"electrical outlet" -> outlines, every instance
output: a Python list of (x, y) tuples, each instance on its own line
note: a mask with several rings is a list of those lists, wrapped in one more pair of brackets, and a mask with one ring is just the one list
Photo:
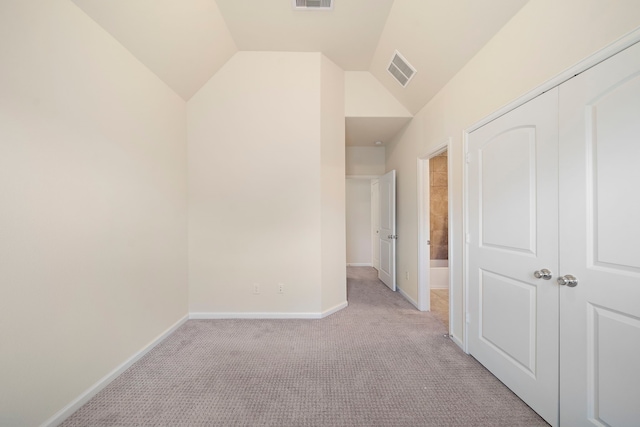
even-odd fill
[(405, 271), (405, 279), (409, 280), (407, 279), (409, 279), (409, 272), (407, 271)]
[(256, 283), (253, 286), (253, 294), (256, 295), (260, 294), (260, 284)]
[(279, 285), (278, 283), (278, 294), (284, 294), (284, 284), (280, 283)]

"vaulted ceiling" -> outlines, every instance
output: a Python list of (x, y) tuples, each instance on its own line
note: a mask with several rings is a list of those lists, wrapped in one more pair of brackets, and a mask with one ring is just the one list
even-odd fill
[[(413, 114), (420, 110), (448, 81), (528, 0), (334, 0), (334, 9), (329, 11), (294, 11), (291, 0), (71, 0), (187, 101), (236, 51), (289, 51), (322, 52), (346, 71), (368, 71)], [(396, 49), (418, 70), (413, 79), (404, 89), (387, 73), (387, 66)]]

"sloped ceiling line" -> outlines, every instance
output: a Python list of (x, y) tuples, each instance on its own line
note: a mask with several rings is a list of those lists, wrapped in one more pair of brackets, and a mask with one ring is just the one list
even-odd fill
[[(101, 26), (183, 98), (187, 100), (203, 86), (237, 51), (273, 51), (322, 52), (346, 71), (369, 71), (412, 115), (420, 110), (528, 0), (459, 0), (448, 2), (434, 0), (335, 0), (333, 10), (312, 12), (294, 10), (290, 0), (71, 0)], [(387, 72), (388, 63), (395, 50), (400, 51), (419, 71), (404, 89)]]

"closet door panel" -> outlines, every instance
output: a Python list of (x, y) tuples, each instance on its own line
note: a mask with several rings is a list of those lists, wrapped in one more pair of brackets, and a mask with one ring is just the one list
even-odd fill
[(577, 287), (560, 286), (561, 327), (560, 332), (560, 408), (561, 426), (636, 426), (640, 417), (640, 131), (640, 45), (635, 45), (560, 86), (560, 274), (577, 276)]
[(469, 135), (468, 194), (469, 224), (468, 267), (469, 315), (468, 344), (470, 353), (553, 426), (558, 424), (558, 286), (555, 281), (534, 276), (544, 268), (557, 273), (558, 241), (557, 204), (558, 198), (557, 119), (557, 89), (553, 89), (477, 130)]

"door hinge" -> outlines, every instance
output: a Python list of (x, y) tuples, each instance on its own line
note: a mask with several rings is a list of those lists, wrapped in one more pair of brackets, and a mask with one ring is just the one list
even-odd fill
[(471, 161), (471, 153), (467, 152), (469, 153), (466, 153), (466, 163), (470, 163)]
[(467, 233), (465, 237), (465, 239), (466, 243), (470, 243), (471, 241), (471, 237), (469, 233)]
[(470, 314), (468, 311), (466, 314), (466, 319), (465, 319), (467, 324), (470, 323)]

